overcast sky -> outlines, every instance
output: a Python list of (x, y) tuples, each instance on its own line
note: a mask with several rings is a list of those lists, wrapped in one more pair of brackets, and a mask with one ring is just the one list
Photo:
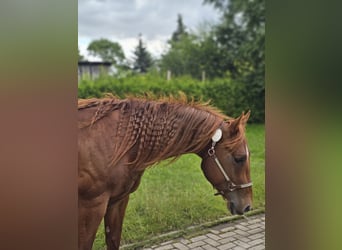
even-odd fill
[(105, 38), (120, 43), (124, 51), (127, 58), (132, 58), (132, 52), (138, 43), (138, 35), (141, 33), (149, 51), (154, 57), (158, 57), (167, 49), (166, 42), (170, 38), (172, 33), (176, 30), (177, 24), (177, 13), (181, 14), (183, 18), (183, 22), (188, 30), (196, 30), (200, 24), (207, 22), (214, 23), (219, 21), (219, 12), (214, 9), (212, 5), (203, 5), (203, 0), (78, 0), (78, 43), (81, 54), (92, 60), (97, 60), (88, 56), (86, 49), (90, 41), (101, 38)]

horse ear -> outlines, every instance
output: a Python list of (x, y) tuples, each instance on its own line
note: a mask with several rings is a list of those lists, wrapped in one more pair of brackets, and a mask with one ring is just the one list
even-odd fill
[(231, 135), (236, 134), (239, 130), (239, 126), (243, 118), (243, 114), (238, 117), (239, 118), (233, 119), (227, 122), (229, 127), (229, 131)]
[(243, 111), (242, 113), (238, 118), (231, 120), (227, 122), (229, 126), (229, 128), (230, 134), (234, 134), (238, 132), (239, 130), (239, 125), (241, 125), (245, 126), (250, 116), (251, 111), (248, 111), (245, 115)]
[(241, 116), (242, 116), (242, 121), (244, 125), (246, 124), (250, 116), (251, 112), (250, 110), (245, 114), (244, 115), (244, 111)]

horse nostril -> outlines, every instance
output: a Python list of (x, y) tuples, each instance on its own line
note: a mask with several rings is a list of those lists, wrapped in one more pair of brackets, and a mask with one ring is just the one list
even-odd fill
[(251, 209), (250, 205), (247, 205), (244, 210), (243, 212), (245, 213), (251, 210)]

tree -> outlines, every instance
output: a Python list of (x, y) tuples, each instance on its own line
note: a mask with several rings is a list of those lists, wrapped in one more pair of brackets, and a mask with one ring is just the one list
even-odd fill
[(176, 31), (173, 32), (170, 40), (168, 41), (171, 46), (168, 52), (162, 55), (160, 62), (160, 66), (163, 71), (170, 70), (174, 76), (184, 75), (187, 74), (197, 78), (200, 74), (198, 64), (196, 59), (198, 54), (198, 47), (195, 43), (196, 38), (193, 34), (189, 35), (186, 31), (186, 28), (183, 22), (181, 14), (178, 14), (177, 19), (177, 26)]
[(160, 65), (161, 70), (165, 72), (168, 70), (170, 70), (174, 76), (187, 75), (191, 75), (192, 77), (199, 78), (201, 77), (200, 46), (195, 42), (196, 38), (195, 35), (190, 35), (181, 37), (179, 41), (170, 41), (171, 45), (170, 49), (167, 53), (163, 54), (161, 58)]
[(251, 74), (255, 77), (263, 79), (264, 71), (264, 53), (265, 31), (265, 4), (264, 0), (243, 1), (237, 0), (204, 0), (205, 3), (211, 3), (222, 13), (223, 21), (216, 28), (215, 36), (217, 37), (217, 41), (228, 61), (230, 61), (231, 67), (227, 69), (236, 77), (246, 77)]
[(212, 26), (208, 24), (203, 24), (197, 31), (188, 33), (184, 36), (180, 36), (178, 41), (169, 40), (171, 47), (164, 55), (163, 53), (160, 63), (160, 68), (164, 71), (170, 70), (174, 76), (185, 75), (190, 75), (195, 78), (200, 79), (202, 78), (202, 74), (204, 71), (207, 79), (225, 76), (225, 71), (221, 68), (226, 62), (226, 58), (222, 54), (217, 44), (212, 30)]
[(264, 112), (264, 101), (265, 87), (264, 88), (265, 61), (265, 0), (254, 0), (250, 1), (232, 0), (204, 0), (204, 3), (210, 3), (222, 13), (222, 21), (215, 29), (215, 36), (222, 55), (226, 58), (226, 62), (223, 66), (223, 69), (229, 71), (233, 79), (243, 82), (246, 102), (246, 106), (256, 112)]
[(205, 3), (211, 3), (222, 13), (223, 21), (216, 28), (215, 34), (218, 44), (222, 48), (222, 52), (233, 67), (227, 68), (236, 77), (250, 78), (248, 80), (257, 78), (259, 81), (264, 79), (264, 66), (265, 55), (264, 51), (265, 37), (265, 1), (263, 0), (244, 1), (236, 0), (204, 0)]
[(152, 56), (151, 55), (147, 50), (142, 41), (142, 38), (140, 33), (139, 37), (139, 41), (138, 45), (135, 49), (134, 54), (134, 59), (133, 70), (140, 73), (146, 73), (148, 70), (153, 64)]
[(185, 29), (186, 29), (185, 25), (183, 24), (182, 15), (180, 14), (178, 14), (177, 21), (177, 27), (176, 31), (173, 32), (171, 39), (172, 42), (177, 42), (181, 40), (182, 36), (186, 36), (188, 34)]
[(119, 43), (115, 42), (102, 38), (101, 39), (92, 41), (89, 45), (87, 49), (91, 55), (99, 57), (104, 61), (109, 62), (116, 66), (119, 66), (123, 64), (125, 57), (123, 50)]

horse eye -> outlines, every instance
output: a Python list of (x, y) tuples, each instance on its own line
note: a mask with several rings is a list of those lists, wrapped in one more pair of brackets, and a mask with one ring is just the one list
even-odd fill
[(245, 156), (237, 156), (235, 157), (234, 158), (235, 162), (238, 163), (244, 163), (242, 162), (246, 161), (247, 157)]

